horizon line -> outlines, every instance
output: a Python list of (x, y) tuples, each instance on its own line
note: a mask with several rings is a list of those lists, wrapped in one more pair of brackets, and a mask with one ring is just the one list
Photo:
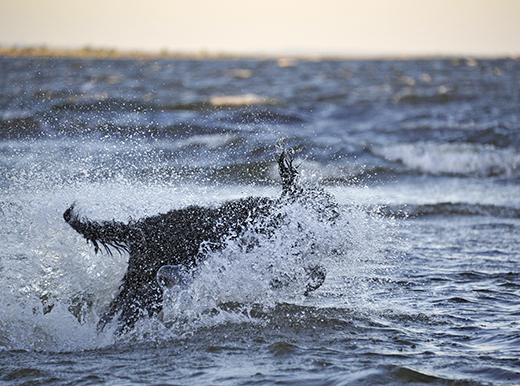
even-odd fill
[(356, 53), (301, 51), (294, 50), (265, 52), (238, 52), (218, 50), (212, 51), (203, 49), (190, 51), (186, 50), (173, 50), (165, 48), (158, 50), (134, 49), (122, 49), (102, 47), (94, 47), (90, 45), (85, 45), (81, 47), (63, 47), (42, 45), (18, 45), (4, 46), (0, 44), (0, 57), (10, 56), (15, 57), (41, 57), (115, 59), (175, 59), (180, 60), (184, 59), (201, 60), (275, 60), (279, 59), (310, 61), (317, 60), (321, 61), (330, 60), (423, 60), (446, 59), (509, 59), (516, 60), (520, 59), (520, 53), (489, 54), (451, 53)]

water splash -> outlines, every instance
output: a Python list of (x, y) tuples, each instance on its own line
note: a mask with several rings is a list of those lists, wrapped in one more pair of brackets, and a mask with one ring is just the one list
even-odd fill
[[(158, 318), (141, 321), (134, 331), (120, 338), (125, 341), (161, 340), (192, 333), (199, 328), (229, 323), (260, 323), (282, 304), (313, 309), (324, 307), (343, 307), (366, 308), (366, 302), (378, 290), (376, 281), (387, 276), (392, 263), (384, 251), (393, 236), (394, 226), (391, 219), (367, 212), (365, 208), (349, 205), (339, 206), (340, 216), (333, 222), (324, 221), (314, 207), (293, 203), (279, 209), (284, 218), (284, 226), (268, 235), (252, 228), (241, 237), (229, 240), (226, 247), (219, 251), (206, 250), (207, 259), (198, 267), (189, 286), (166, 294), (163, 314)], [(109, 329), (101, 335), (96, 332), (95, 325), (117, 290), (126, 267), (128, 255), (116, 253), (112, 256), (97, 253), (61, 219), (63, 210), (78, 197), (82, 197), (78, 207), (90, 218), (115, 218), (125, 221), (129, 216), (136, 218), (199, 202), (202, 194), (193, 193), (194, 186), (150, 185), (120, 182), (52, 186), (47, 192), (40, 189), (4, 195), (0, 208), (1, 240), (4, 249), (0, 259), (0, 290), (4, 295), (0, 300), (0, 349), (67, 351), (99, 348), (114, 344), (116, 340)], [(328, 275), (322, 287), (305, 297), (309, 267), (323, 266)], [(199, 203), (207, 204), (219, 198), (236, 198), (236, 188), (223, 187)], [(271, 188), (243, 187), (240, 194), (272, 194)]]
[[(384, 281), (389, 280), (398, 258), (391, 249), (391, 244), (397, 247), (396, 225), (393, 219), (386, 218), (360, 207), (340, 207), (341, 215), (333, 222), (324, 222), (315, 210), (294, 204), (282, 207), (287, 223), (268, 236), (251, 229), (238, 239), (229, 240), (227, 247), (220, 251), (207, 251), (207, 258), (195, 273), (193, 281), (189, 287), (169, 292), (164, 302), (163, 321), (177, 332), (191, 331), (204, 320), (205, 326), (237, 321), (260, 322), (281, 304), (312, 309), (332, 307), (347, 307), (366, 311), (375, 308), (374, 294), (384, 291)], [(306, 286), (308, 282), (308, 267), (322, 266), (327, 273), (327, 277), (322, 287), (306, 296)], [(251, 310), (262, 310), (259, 320), (252, 314)], [(385, 300), (391, 299), (392, 294), (386, 294)]]

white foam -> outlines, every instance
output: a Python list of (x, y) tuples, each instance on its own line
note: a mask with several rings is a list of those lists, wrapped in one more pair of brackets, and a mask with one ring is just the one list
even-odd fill
[(501, 149), (491, 145), (460, 143), (446, 143), (421, 142), (413, 143), (373, 146), (372, 152), (391, 161), (403, 163), (408, 168), (422, 172), (434, 174), (489, 175), (501, 174), (510, 175), (518, 173), (520, 162), (520, 154), (516, 149), (510, 148)]
[(279, 101), (274, 98), (270, 97), (262, 96), (256, 94), (250, 93), (239, 95), (215, 95), (209, 98), (209, 102), (214, 106), (251, 106), (270, 105), (274, 105), (279, 104)]

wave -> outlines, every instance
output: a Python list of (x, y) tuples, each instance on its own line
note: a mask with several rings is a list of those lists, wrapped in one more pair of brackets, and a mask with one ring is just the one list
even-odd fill
[(490, 127), (484, 127), (477, 131), (461, 134), (462, 142), (486, 144), (495, 146), (498, 148), (507, 148), (511, 147), (520, 148), (520, 132), (519, 128), (512, 125), (500, 124), (495, 124)]
[(177, 110), (201, 110), (210, 108), (227, 107), (240, 107), (274, 105), (279, 105), (280, 101), (272, 97), (259, 95), (254, 93), (244, 93), (246, 94), (224, 95), (214, 95), (205, 98), (201, 97), (192, 101), (181, 101), (171, 104), (155, 103), (151, 100), (110, 98), (105, 95), (89, 97), (87, 96), (67, 98), (65, 102), (52, 106), (52, 111), (89, 112), (136, 112), (143, 113), (152, 111)]
[[(0, 120), (0, 141), (40, 139), (48, 139), (78, 137), (89, 138), (101, 138), (105, 140), (125, 140), (137, 137), (145, 139), (170, 139), (185, 140), (190, 136), (206, 136), (222, 135), (227, 136), (233, 133), (239, 133), (237, 129), (225, 127), (217, 123), (211, 126), (202, 124), (190, 123), (177, 123), (166, 125), (162, 125), (156, 122), (129, 124), (118, 124), (102, 122), (76, 122), (64, 125), (60, 124), (50, 127), (46, 124), (45, 119), (33, 118)], [(196, 138), (193, 142), (197, 142)]]
[(511, 176), (518, 175), (520, 168), (520, 153), (514, 148), (500, 149), (488, 144), (449, 143), (419, 142), (417, 143), (408, 143), (374, 146), (370, 149), (373, 154), (389, 161), (401, 163), (409, 169), (423, 173), (439, 175), (486, 176), (497, 176), (502, 175)]
[(77, 101), (66, 102), (62, 104), (58, 104), (52, 107), (52, 111), (66, 111), (83, 113), (86, 112), (104, 112), (108, 111), (113, 112), (139, 112), (141, 113), (153, 110), (153, 105), (133, 100), (126, 100), (111, 98), (106, 99), (99, 99), (76, 102)]
[(368, 208), (370, 212), (374, 212), (385, 216), (398, 217), (419, 217), (424, 216), (447, 215), (480, 216), (493, 217), (507, 219), (520, 219), (520, 208), (516, 208), (512, 207), (495, 205), (478, 204), (441, 202), (442, 203), (411, 205), (389, 205), (373, 207)]
[(393, 98), (395, 102), (415, 104), (415, 105), (422, 104), (433, 104), (437, 105), (441, 104), (445, 104), (456, 101), (464, 101), (468, 102), (476, 100), (477, 96), (470, 93), (466, 94), (455, 92), (442, 85), (436, 88), (427, 89), (419, 91), (417, 90), (413, 90), (409, 87), (404, 88), (395, 93)]
[(304, 116), (301, 112), (289, 111), (281, 109), (276, 109), (271, 106), (267, 107), (258, 107), (253, 107), (241, 109), (234, 113), (229, 119), (230, 122), (235, 123), (251, 123), (255, 124), (262, 123), (271, 123), (276, 124), (281, 123), (286, 124), (307, 122), (308, 118)]
[[(398, 129), (392, 128), (391, 134), (394, 138), (398, 138), (400, 142), (405, 143), (427, 142), (466, 143), (488, 145), (492, 145), (498, 148), (510, 148), (508, 147), (520, 148), (520, 132), (518, 124), (510, 122), (484, 122), (476, 123), (472, 121), (466, 122), (451, 121), (434, 117), (410, 117), (400, 121)], [(383, 136), (388, 131), (382, 131)]]

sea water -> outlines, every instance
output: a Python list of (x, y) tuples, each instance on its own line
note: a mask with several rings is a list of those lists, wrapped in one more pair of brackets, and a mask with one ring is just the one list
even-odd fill
[[(116, 60), (3, 57), (0, 66), (0, 382), (16, 384), (407, 384), (520, 384), (520, 62), (514, 59), (492, 60), (324, 61), (291, 61), (289, 66), (275, 60)], [(301, 184), (323, 188), (338, 201), (340, 217), (333, 225), (318, 220), (312, 210), (296, 206), (285, 208), (289, 225), (268, 238), (258, 238), (255, 249), (242, 249), (239, 240), (231, 241), (222, 251), (210, 251), (188, 286), (167, 292), (160, 316), (140, 321), (135, 329), (117, 338), (114, 327), (97, 334), (95, 324), (117, 292), (129, 258), (126, 254), (97, 252), (63, 220), (62, 214), (73, 202), (83, 216), (96, 220), (128, 221), (194, 204), (214, 206), (224, 201), (252, 195), (279, 197), (281, 188), (275, 159), (282, 149), (293, 150)], [(306, 297), (298, 280), (278, 290), (269, 285), (273, 272), (302, 277), (303, 262), (319, 262), (327, 271), (326, 282)]]

